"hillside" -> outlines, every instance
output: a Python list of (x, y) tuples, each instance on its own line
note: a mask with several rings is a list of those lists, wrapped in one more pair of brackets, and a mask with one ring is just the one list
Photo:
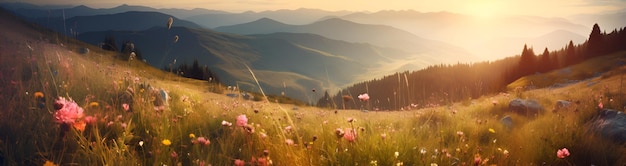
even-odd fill
[[(313, 94), (309, 94), (311, 89), (324, 89), (345, 86), (362, 80), (371, 79), (389, 72), (396, 72), (413, 68), (424, 67), (432, 63), (437, 63), (437, 60), (422, 59), (418, 61), (416, 57), (407, 56), (407, 52), (365, 44), (351, 43), (328, 39), (316, 35), (287, 33), (249, 36), (243, 36), (221, 33), (204, 29), (196, 29), (181, 27), (174, 27), (169, 30), (165, 28), (153, 28), (143, 31), (109, 31), (82, 33), (77, 39), (96, 45), (102, 42), (106, 36), (113, 36), (117, 39), (117, 43), (124, 41), (132, 41), (137, 49), (141, 51), (146, 62), (160, 68), (170, 65), (175, 60), (180, 64), (185, 63), (189, 64), (196, 58), (201, 65), (206, 65), (218, 74), (223, 83), (230, 85), (239, 85), (243, 90), (258, 91), (244, 65), (247, 65), (254, 69), (267, 93), (276, 95), (284, 93), (288, 96), (304, 101), (314, 102)], [(174, 35), (179, 35), (179, 40), (174, 44)], [(405, 64), (400, 66), (393, 66), (400, 63)]]
[(332, 39), (360, 43), (368, 43), (373, 45), (398, 49), (414, 54), (416, 58), (435, 59), (441, 63), (471, 62), (480, 60), (479, 58), (458, 47), (443, 42), (422, 38), (406, 31), (389, 26), (383, 25), (365, 24), (361, 24), (336, 18), (332, 18), (305, 25), (290, 25), (266, 18), (264, 18), (248, 23), (219, 27), (214, 29), (217, 31), (247, 35), (252, 34), (264, 34), (281, 32), (298, 33), (308, 33), (320, 35)]
[[(137, 61), (125, 61), (114, 58), (117, 53), (100, 50), (94, 46), (61, 36), (20, 20), (0, 9), (0, 84), (0, 103), (4, 104), (0, 112), (0, 165), (261, 165), (424, 165), (454, 165), (458, 164), (499, 165), (618, 165), (626, 162), (626, 150), (620, 137), (624, 130), (619, 128), (617, 134), (606, 132), (614, 124), (623, 124), (624, 113), (602, 109), (621, 109), (625, 104), (622, 87), (624, 68), (613, 69), (589, 80), (595, 83), (580, 82), (555, 89), (538, 89), (485, 96), (464, 102), (407, 111), (370, 111), (325, 109), (278, 104), (265, 100), (257, 102), (207, 91), (217, 89), (230, 93), (239, 92), (202, 81), (181, 78)], [(554, 108), (560, 100), (572, 101), (570, 106), (552, 112), (544, 110), (532, 115), (515, 113), (508, 108), (507, 103), (516, 98), (535, 99), (546, 109)], [(624, 61), (624, 52), (598, 55), (593, 61), (581, 61), (581, 69), (592, 65), (605, 64), (609, 60)], [(371, 100), (359, 101), (365, 106), (376, 101), (373, 95)]]
[[(507, 85), (507, 89), (513, 90), (518, 87), (529, 87), (533, 89), (552, 88), (550, 89), (562, 88), (572, 84), (584, 84), (588, 86), (592, 86), (600, 80), (615, 76), (623, 76), (626, 72), (626, 52), (618, 52), (602, 57), (594, 58), (586, 61), (585, 63), (578, 64), (541, 74), (532, 75), (523, 77)], [(624, 88), (624, 85), (622, 85), (618, 86)]]
[[(626, 34), (624, 28), (607, 33), (602, 32), (598, 24), (595, 24), (586, 42), (575, 46), (571, 40), (563, 49), (550, 51), (545, 47), (540, 54), (536, 54), (533, 48), (524, 44), (521, 55), (490, 62), (484, 62), (468, 64), (459, 63), (452, 65), (436, 65), (417, 71), (396, 73), (382, 78), (358, 83), (345, 88), (333, 95), (326, 95), (319, 99), (318, 106), (337, 108), (357, 108), (358, 104), (354, 102), (345, 103), (345, 99), (355, 99), (360, 93), (368, 93), (373, 96), (372, 100), (381, 101), (371, 105), (371, 108), (386, 110), (395, 110), (417, 104), (421, 107), (427, 107), (434, 103), (447, 103), (458, 102), (486, 95), (495, 94), (507, 90), (507, 85), (525, 76), (557, 70), (610, 53), (626, 51), (622, 43), (626, 42)], [(518, 88), (528, 88), (523, 85)], [(588, 69), (595, 69), (590, 65)], [(591, 75), (587, 72), (586, 76)]]
[[(335, 89), (390, 73), (420, 69), (433, 64), (465, 62), (479, 60), (460, 49), (440, 42), (420, 38), (409, 33), (386, 26), (357, 24), (337, 19), (330, 19), (303, 26), (304, 32), (328, 29), (334, 29), (338, 31), (318, 31), (325, 36), (306, 34), (282, 33), (251, 36), (242, 36), (220, 33), (200, 28), (199, 25), (173, 17), (173, 27), (170, 31), (164, 28), (169, 15), (153, 12), (125, 12), (123, 13), (73, 17), (64, 21), (60, 20), (40, 18), (35, 22), (59, 32), (64, 32), (88, 43), (101, 46), (107, 37), (118, 41), (109, 44), (118, 46), (125, 42), (132, 42), (148, 63), (159, 68), (175, 67), (180, 64), (190, 63), (197, 58), (200, 65), (205, 66), (216, 72), (221, 81), (229, 85), (239, 85), (247, 91), (259, 91), (252, 83), (249, 73), (245, 71), (245, 65), (249, 65), (261, 75), (268, 75), (260, 80), (268, 93), (275, 95), (283, 94), (313, 104), (317, 94), (308, 94), (310, 89)], [(265, 29), (278, 29), (282, 26), (292, 26), (267, 19), (261, 19), (252, 26), (261, 29), (257, 24), (266, 23)], [(345, 41), (326, 39), (326, 36), (334, 36)], [(365, 37), (359, 34), (377, 34)], [(178, 41), (174, 42), (175, 35), (179, 37)], [(377, 44), (367, 44), (368, 40)], [(119, 22), (129, 22), (124, 25)], [(179, 63), (173, 64), (176, 59)], [(303, 12), (308, 10), (298, 10)]]

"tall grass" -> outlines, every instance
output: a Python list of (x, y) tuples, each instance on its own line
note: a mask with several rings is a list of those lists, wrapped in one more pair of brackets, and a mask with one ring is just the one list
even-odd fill
[[(129, 65), (109, 54), (81, 55), (58, 45), (42, 42), (28, 43), (21, 41), (1, 41), (14, 49), (1, 56), (0, 78), (3, 107), (0, 116), (0, 160), (3, 165), (41, 165), (47, 161), (62, 165), (231, 165), (242, 161), (247, 165), (363, 165), (560, 165), (616, 165), (626, 163), (624, 147), (599, 136), (589, 130), (588, 123), (596, 114), (598, 102), (603, 102), (607, 108), (623, 109), (622, 92), (617, 86), (621, 80), (619, 74), (591, 80), (598, 83), (589, 86), (584, 82), (557, 89), (520, 90), (511, 95), (507, 93), (468, 100), (461, 103), (431, 103), (432, 107), (418, 110), (383, 112), (364, 112), (357, 110), (343, 110), (339, 111), (302, 106), (299, 110), (288, 110), (291, 106), (269, 102), (267, 95), (264, 101), (253, 101), (226, 97), (222, 94), (208, 92), (210, 87), (204, 83), (183, 78), (167, 77), (170, 73), (151, 68), (139, 61)], [(73, 127), (66, 128), (54, 122), (54, 101), (59, 97), (72, 97), (85, 111), (85, 115), (97, 118), (95, 122), (87, 125), (84, 130)], [(508, 111), (507, 102), (516, 97), (536, 99), (548, 110), (559, 99), (579, 101), (575, 110), (564, 112), (545, 111), (536, 116), (519, 115)], [(556, 150), (568, 147), (572, 155), (562, 159), (556, 156)], [(514, 121), (513, 127), (507, 129), (499, 120), (509, 115)], [(345, 135), (337, 135), (337, 129), (345, 131), (355, 130), (356, 137), (353, 141)], [(244, 114), (248, 120), (246, 125), (238, 127), (236, 118)], [(44, 93), (44, 100), (34, 98), (34, 92)], [(207, 139), (209, 143), (201, 143), (200, 137)], [(169, 97), (162, 97), (161, 91), (167, 92)], [(254, 77), (254, 71), (248, 67), (250, 74)], [(130, 106), (127, 111), (124, 107), (125, 103)], [(29, 55), (25, 56), (8, 56), (4, 55)]]

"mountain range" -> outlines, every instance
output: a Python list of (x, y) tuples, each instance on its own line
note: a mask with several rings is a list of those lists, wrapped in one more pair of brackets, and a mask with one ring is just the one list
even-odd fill
[(131, 11), (156, 11), (171, 15), (175, 17), (193, 22), (205, 28), (214, 28), (247, 23), (264, 18), (267, 18), (291, 25), (301, 25), (310, 24), (331, 18), (338, 18), (360, 24), (385, 25), (409, 32), (422, 38), (444, 42), (462, 48), (474, 55), (486, 60), (493, 60), (505, 57), (519, 52), (519, 48), (499, 51), (492, 51), (493, 47), (502, 48), (511, 42), (500, 43), (496, 46), (485, 46), (484, 44), (503, 39), (530, 39), (522, 43), (538, 48), (560, 49), (549, 45), (545, 45), (538, 42), (539, 38), (528, 38), (531, 37), (550, 36), (550, 33), (568, 31), (571, 36), (559, 35), (559, 38), (549, 38), (557, 43), (577, 39), (581, 36), (586, 36), (591, 25), (598, 23), (605, 29), (610, 30), (621, 27), (626, 24), (623, 19), (625, 12), (624, 10), (599, 14), (583, 14), (564, 18), (514, 15), (486, 18), (478, 18), (467, 15), (448, 12), (422, 12), (411, 10), (386, 10), (374, 12), (330, 11), (303, 8), (294, 10), (280, 10), (256, 12), (250, 11), (238, 13), (204, 9), (158, 9), (141, 6), (122, 5), (108, 9), (95, 9), (84, 6), (69, 7), (57, 6), (39, 6), (22, 3), (2, 3), (0, 5), (21, 15), (44, 17), (61, 17), (64, 11), (67, 18), (79, 15), (108, 14)]
[(166, 14), (155, 12), (148, 12), (130, 11), (121, 13), (87, 16), (77, 16), (64, 20), (61, 18), (35, 18), (30, 20), (43, 26), (62, 33), (75, 32), (80, 33), (98, 31), (119, 30), (136, 31), (145, 30), (154, 27), (167, 27), (167, 21), (171, 16), (174, 21), (172, 26), (179, 26), (193, 28), (200, 28), (201, 26), (189, 21), (179, 19), (175, 17)]
[[(482, 56), (486, 59), (491, 60), (497, 59), (519, 53), (520, 48), (494, 52), (492, 48), (506, 47), (511, 42), (497, 43), (490, 42), (506, 38), (516, 38), (521, 39), (536, 36), (547, 36), (556, 31), (562, 32), (567, 31), (569, 35), (565, 36), (564, 35), (552, 36), (557, 38), (543, 38), (555, 43), (577, 39), (581, 36), (587, 35), (592, 24), (585, 25), (574, 23), (569, 20), (562, 18), (552, 18), (532, 16), (504, 16), (488, 18), (477, 18), (465, 15), (447, 12), (429, 12), (427, 13), (409, 10), (403, 11), (381, 11), (374, 13), (355, 13), (339, 17), (346, 20), (366, 24), (380, 24), (392, 26), (412, 33), (425, 38), (432, 39), (438, 39), (454, 45), (460, 46), (478, 56)], [(523, 42), (536, 48), (543, 48), (548, 46), (539, 43), (531, 43), (537, 39), (523, 40)], [(558, 49), (562, 47), (550, 47), (550, 49)], [(484, 45), (485, 43), (493, 45)], [(520, 47), (518, 43), (516, 46)]]
[[(156, 67), (164, 67), (174, 62), (190, 64), (196, 58), (200, 64), (209, 66), (211, 70), (218, 74), (223, 83), (230, 85), (239, 84), (241, 90), (258, 91), (245, 65), (249, 66), (256, 75), (265, 91), (271, 94), (280, 94), (284, 92), (289, 96), (305, 101), (313, 99), (310, 93), (306, 93), (311, 89), (330, 89), (346, 86), (357, 82), (375, 78), (391, 72), (405, 71), (427, 66), (435, 61), (412, 56), (401, 50), (376, 46), (364, 43), (353, 43), (325, 38), (318, 35), (308, 34), (281, 33), (244, 36), (218, 32), (200, 28), (175, 27), (169, 29), (162, 27), (157, 27), (142, 31), (111, 31), (89, 32), (79, 35), (78, 39), (93, 44), (98, 44), (107, 36), (115, 36), (118, 43), (122, 41), (132, 41), (137, 49), (141, 51), (146, 61)], [(177, 42), (172, 41), (174, 35), (181, 36)]]
[(239, 24), (250, 22), (264, 18), (267, 18), (290, 24), (300, 25), (303, 24), (308, 24), (319, 21), (322, 18), (329, 16), (340, 16), (352, 13), (348, 11), (334, 11), (334, 12), (315, 9), (300, 8), (295, 10), (287, 10), (287, 9), (271, 11), (255, 12), (250, 11), (241, 13), (214, 14), (214, 13), (198, 15), (194, 16), (188, 17), (186, 19), (197, 23), (205, 27), (210, 28), (214, 28), (222, 26), (234, 25)]
[(210, 14), (226, 14), (229, 12), (214, 10), (202, 9), (198, 8), (189, 10), (183, 9), (176, 9), (172, 8), (168, 9), (159, 9), (143, 6), (136, 6), (124, 4), (113, 8), (103, 8), (97, 9), (82, 5), (72, 7), (68, 6), (41, 6), (24, 3), (2, 3), (0, 6), (12, 11), (19, 16), (27, 18), (71, 18), (77, 16), (87, 16), (111, 14), (133, 11), (156, 12), (172, 15), (179, 18), (184, 18), (197, 15)]
[[(124, 5), (107, 9), (96, 9), (85, 6), (39, 6), (22, 3), (2, 3), (1, 6), (26, 19), (59, 32), (67, 34), (94, 45), (101, 44), (106, 37), (115, 37), (117, 43), (132, 41), (149, 64), (161, 68), (171, 64), (190, 63), (195, 59), (211, 68), (228, 85), (238, 84), (243, 90), (258, 91), (247, 69), (248, 65), (256, 75), (264, 89), (271, 94), (285, 94), (303, 101), (310, 101), (318, 97), (310, 93), (310, 89), (324, 89), (335, 90), (355, 83), (380, 77), (396, 72), (418, 70), (431, 65), (490, 60), (518, 54), (523, 44), (527, 44), (537, 52), (547, 47), (551, 50), (562, 48), (558, 45), (571, 40), (577, 43), (583, 43), (590, 27), (567, 19), (524, 16), (513, 16), (479, 19), (465, 15), (447, 12), (383, 11), (373, 13), (342, 11), (333, 12), (314, 9), (305, 9), (234, 13), (203, 9), (157, 9), (148, 7)], [(615, 21), (619, 14), (607, 14), (600, 16), (618, 25), (624, 21)], [(174, 19), (172, 29), (165, 28), (169, 17)], [(174, 41), (175, 36), (179, 37), (178, 42)]]
[(254, 34), (264, 34), (281, 32), (318, 34), (327, 38), (352, 42), (357, 42), (368, 43), (379, 46), (403, 50), (413, 54), (421, 54), (423, 58), (429, 58), (438, 59), (434, 62), (446, 63), (467, 62), (480, 60), (470, 54), (461, 48), (442, 42), (422, 38), (406, 31), (389, 26), (383, 25), (361, 24), (348, 21), (337, 18), (331, 18), (304, 25), (289, 25), (267, 18), (263, 18), (253, 22), (229, 26), (214, 28), (218, 31), (245, 35)]

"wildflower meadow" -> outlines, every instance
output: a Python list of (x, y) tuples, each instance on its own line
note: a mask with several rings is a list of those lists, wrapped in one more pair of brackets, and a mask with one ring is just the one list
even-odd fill
[[(626, 163), (624, 143), (616, 142), (591, 130), (590, 122), (601, 110), (606, 108), (623, 111), (624, 94), (621, 90), (624, 68), (617, 69), (602, 76), (557, 88), (518, 89), (455, 103), (433, 103), (428, 107), (403, 110), (373, 111), (369, 95), (365, 91), (358, 96), (360, 109), (322, 108), (277, 103), (264, 97), (259, 101), (229, 96), (209, 89), (217, 87), (225, 91), (226, 86), (184, 78), (151, 67), (144, 62), (120, 60), (113, 53), (68, 39), (33, 30), (25, 24), (15, 24), (25, 29), (23, 33), (0, 32), (0, 83), (4, 85), (0, 89), (0, 164), (5, 165), (209, 165), (263, 166), (272, 165), (520, 165), (620, 165)], [(533, 99), (545, 107), (541, 112), (529, 116), (512, 112), (507, 103), (516, 98)], [(568, 109), (551, 111), (557, 100), (573, 101)], [(611, 60), (624, 60), (625, 51), (601, 58)], [(90, 53), (79, 53), (79, 48), (90, 48)]]

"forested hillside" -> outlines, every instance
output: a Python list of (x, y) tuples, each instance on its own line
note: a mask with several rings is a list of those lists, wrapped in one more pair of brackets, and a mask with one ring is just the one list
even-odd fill
[[(520, 55), (491, 62), (484, 62), (468, 64), (442, 65), (434, 65), (420, 71), (396, 73), (383, 78), (359, 83), (344, 89), (331, 96), (327, 92), (318, 102), (318, 106), (323, 107), (352, 109), (359, 108), (377, 110), (395, 110), (428, 107), (476, 98), (484, 95), (497, 93), (505, 91), (508, 84), (524, 76), (536, 73), (541, 73), (566, 67), (586, 60), (613, 52), (626, 50), (626, 33), (623, 28), (613, 30), (609, 33), (604, 32), (595, 23), (587, 41), (579, 45), (574, 45), (571, 41), (562, 49), (550, 51), (546, 48), (538, 55), (531, 46), (524, 45)], [(367, 105), (355, 100), (357, 96), (363, 93), (368, 93), (371, 98)], [(534, 88), (532, 87), (517, 87), (521, 88)]]

